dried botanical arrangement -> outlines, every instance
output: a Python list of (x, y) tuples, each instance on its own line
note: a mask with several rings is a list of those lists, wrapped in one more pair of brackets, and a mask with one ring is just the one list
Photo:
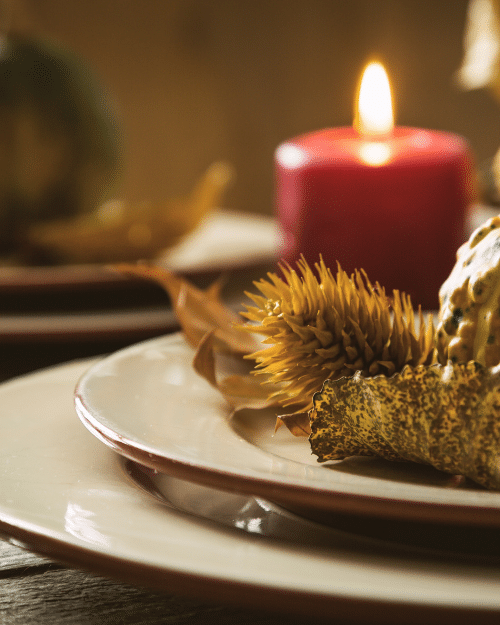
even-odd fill
[[(500, 216), (478, 229), (458, 252), (457, 265), (441, 290), (440, 318), (437, 335), (430, 316), (426, 319), (419, 308), (416, 319), (410, 297), (395, 290), (389, 298), (379, 284), (373, 285), (361, 270), (349, 277), (339, 266), (335, 277), (321, 260), (313, 270), (303, 259), (296, 270), (288, 266), (281, 266), (282, 278), (274, 273), (254, 284), (260, 293), (247, 294), (253, 301), (242, 314), (246, 322), (221, 303), (216, 285), (204, 292), (166, 270), (145, 265), (119, 265), (116, 270), (159, 282), (169, 293), (186, 338), (195, 349), (194, 368), (222, 393), (234, 409), (276, 406), (277, 426), (284, 424), (296, 436), (308, 436), (312, 451), (321, 462), (357, 455), (379, 456), (386, 459), (424, 463), (446, 472), (463, 475), (488, 488), (500, 488), (498, 453), (500, 442), (500, 375), (499, 360), (480, 363), (476, 357), (490, 344), (483, 331), (475, 336), (473, 352), (462, 350), (463, 357), (452, 358), (455, 343), (467, 340), (479, 307), (490, 333), (492, 316), (500, 310), (499, 230)], [(469, 294), (469, 306), (461, 305), (465, 294)], [(245, 363), (255, 365), (242, 370)]]

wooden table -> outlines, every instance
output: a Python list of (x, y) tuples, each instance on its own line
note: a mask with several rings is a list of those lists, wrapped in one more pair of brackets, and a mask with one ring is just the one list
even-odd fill
[(146, 624), (151, 625), (188, 623), (199, 625), (225, 625), (244, 624), (281, 625), (287, 623), (306, 623), (308, 619), (296, 620), (282, 616), (250, 611), (246, 609), (221, 605), (223, 597), (217, 598), (219, 602), (212, 605), (198, 601), (132, 586), (86, 572), (66, 567), (59, 563), (41, 557), (6, 542), (0, 542), (0, 623), (12, 625), (41, 625), (80, 624), (91, 625)]

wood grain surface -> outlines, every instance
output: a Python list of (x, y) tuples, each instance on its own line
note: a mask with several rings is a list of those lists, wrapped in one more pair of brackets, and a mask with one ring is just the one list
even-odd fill
[[(285, 625), (290, 624), (305, 625), (308, 621), (252, 611), (240, 608), (215, 604), (211, 605), (194, 600), (131, 586), (75, 569), (69, 569), (53, 561), (43, 558), (2, 541), (0, 545), (0, 624), (5, 625), (158, 625), (162, 624), (223, 625)], [(222, 595), (213, 600), (222, 603), (224, 599)]]

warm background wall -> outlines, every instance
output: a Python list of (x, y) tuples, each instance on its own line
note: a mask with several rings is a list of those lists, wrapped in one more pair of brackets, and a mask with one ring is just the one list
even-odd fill
[(460, 64), (467, 0), (84, 0), (21, 0), (13, 5), (13, 26), (51, 36), (86, 57), (114, 98), (124, 131), (125, 169), (121, 194), (130, 198), (161, 198), (187, 191), (204, 168), (215, 159), (227, 159), (235, 165), (238, 177), (226, 203), (232, 208), (271, 213), (273, 201), (272, 153), (278, 143), (291, 136), (330, 125), (351, 124), (352, 102), (359, 75), (367, 59), (375, 55), (385, 63), (392, 79), (397, 105), (397, 123), (455, 131), (468, 137), (479, 161), (492, 156), (500, 144), (500, 107), (486, 91), (462, 92), (454, 85), (453, 76)]

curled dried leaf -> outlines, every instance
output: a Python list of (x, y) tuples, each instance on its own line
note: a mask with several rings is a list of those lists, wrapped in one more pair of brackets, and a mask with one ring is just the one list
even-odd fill
[(220, 363), (220, 353), (218, 353), (214, 332), (208, 332), (198, 346), (193, 362), (193, 366), (196, 372), (203, 377), (222, 394), (225, 399), (234, 410), (240, 410), (245, 408), (260, 409), (271, 405), (268, 397), (268, 393), (249, 371), (238, 374), (231, 373), (235, 370), (240, 369), (242, 364), (246, 364), (241, 358), (240, 354), (233, 353), (223, 358), (224, 362)]
[(154, 281), (164, 288), (171, 298), (174, 310), (184, 335), (189, 344), (197, 350), (192, 364), (195, 370), (220, 392), (234, 410), (246, 408), (258, 409), (271, 405), (269, 393), (251, 373), (252, 365), (243, 359), (243, 355), (253, 352), (260, 345), (257, 338), (242, 330), (240, 317), (221, 301), (219, 283), (215, 283), (206, 290), (200, 290), (188, 281), (162, 267), (143, 264), (122, 264), (114, 267), (118, 272)]
[(187, 280), (160, 266), (144, 264), (120, 264), (110, 267), (121, 273), (153, 281), (160, 285), (170, 296), (175, 313), (184, 334), (189, 344), (196, 348), (207, 333), (213, 332), (216, 345), (218, 350), (243, 354), (252, 353), (260, 344), (257, 339), (241, 329), (239, 316), (221, 301), (219, 285), (215, 283), (206, 290), (199, 289)]
[(488, 369), (472, 361), (463, 365), (455, 364), (409, 367), (389, 378), (382, 376), (363, 378), (358, 372), (351, 378), (326, 381), (321, 391), (315, 395), (311, 414), (311, 449), (320, 462), (356, 455), (380, 456), (389, 460), (405, 460), (428, 464), (448, 473), (463, 475), (488, 488), (500, 488), (500, 367)]
[(309, 412), (298, 412), (290, 414), (278, 416), (276, 423), (275, 432), (284, 424), (292, 434), (297, 437), (309, 437), (311, 433), (310, 419)]

